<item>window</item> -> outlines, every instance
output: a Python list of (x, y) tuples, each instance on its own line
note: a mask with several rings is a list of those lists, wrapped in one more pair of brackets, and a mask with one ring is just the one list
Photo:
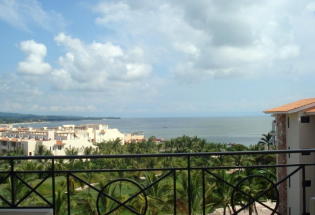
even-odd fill
[(288, 115), (287, 120), (287, 125), (289, 129), (290, 126), (290, 119)]
[(291, 185), (291, 177), (289, 177), (288, 182), (288, 186), (290, 189)]
[(310, 117), (308, 116), (301, 116), (300, 120), (301, 118), (301, 123), (310, 123)]
[(29, 156), (32, 156), (32, 152), (29, 152)]

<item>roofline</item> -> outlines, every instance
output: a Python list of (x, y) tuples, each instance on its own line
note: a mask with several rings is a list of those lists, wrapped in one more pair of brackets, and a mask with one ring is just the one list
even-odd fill
[(310, 108), (315, 107), (315, 102), (313, 102), (313, 103), (299, 107), (288, 111), (288, 113), (293, 113), (301, 111), (305, 109), (306, 109)]
[(269, 114), (289, 114), (299, 112), (306, 109), (310, 108), (315, 107), (315, 102), (312, 102), (312, 103), (305, 105), (303, 105), (303, 106), (288, 110), (289, 111), (267, 111), (269, 110), (264, 111), (264, 113)]
[(269, 114), (273, 114), (271, 115), (278, 114), (287, 114), (287, 112), (279, 111), (264, 111), (264, 113)]

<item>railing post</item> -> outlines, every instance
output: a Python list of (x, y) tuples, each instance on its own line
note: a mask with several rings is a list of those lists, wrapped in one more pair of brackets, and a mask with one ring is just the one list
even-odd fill
[(14, 159), (10, 160), (10, 172), (11, 188), (11, 198), (12, 204), (15, 208), (16, 193), (15, 186), (15, 180), (14, 165), (14, 160), (12, 160)]
[(302, 196), (303, 204), (302, 202), (303, 210), (303, 215), (304, 215), (308, 214), (306, 212), (306, 191), (305, 186), (306, 188), (305, 179), (305, 165), (302, 165), (302, 188), (303, 198)]
[(174, 203), (173, 201), (174, 211), (174, 215), (176, 215), (177, 211), (176, 213), (177, 202), (176, 187), (176, 171), (174, 168), (173, 173), (173, 199)]
[(203, 209), (203, 215), (206, 215), (206, 209), (205, 194), (205, 189), (206, 191), (205, 184), (205, 171), (206, 170), (202, 169), (202, 197), (203, 201), (202, 205)]
[(52, 197), (53, 201), (53, 214), (56, 215), (56, 207), (55, 192), (55, 160), (56, 159), (52, 158), (52, 167), (51, 172), (52, 170), (51, 174), (52, 172), (52, 185), (53, 199)]
[(72, 214), (71, 213), (71, 209), (70, 211), (71, 208), (70, 201), (70, 177), (68, 172), (66, 178), (67, 176), (67, 205), (68, 215)]
[(192, 213), (192, 211), (191, 204), (192, 204), (191, 199), (191, 159), (190, 155), (187, 156), (187, 160), (188, 176), (188, 207), (189, 215), (193, 214)]

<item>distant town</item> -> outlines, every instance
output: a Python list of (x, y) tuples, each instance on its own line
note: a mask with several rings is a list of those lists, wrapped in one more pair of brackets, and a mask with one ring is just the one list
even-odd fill
[(24, 155), (28, 155), (30, 156), (35, 155), (36, 150), (40, 147), (44, 147), (46, 150), (50, 151), (52, 155), (65, 155), (67, 149), (74, 149), (78, 150), (79, 154), (83, 154), (84, 149), (88, 147), (96, 148), (95, 143), (119, 140), (121, 144), (133, 142), (140, 142), (145, 140), (144, 133), (123, 133), (115, 128), (109, 128), (109, 126), (105, 124), (96, 124), (74, 125), (65, 125), (52, 128), (44, 127), (40, 128), (24, 127), (15, 127), (11, 124), (2, 124), (0, 128), (0, 152), (5, 153), (18, 150), (22, 151)]

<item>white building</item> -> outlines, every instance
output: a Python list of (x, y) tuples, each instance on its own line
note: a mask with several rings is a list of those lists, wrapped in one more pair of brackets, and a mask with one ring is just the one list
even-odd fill
[(123, 134), (117, 129), (110, 129), (108, 125), (98, 124), (89, 124), (85, 125), (81, 125), (77, 126), (73, 125), (65, 125), (55, 128), (49, 128), (45, 127), (36, 129), (32, 128), (14, 128), (11, 126), (0, 128), (0, 152), (5, 152), (14, 150), (16, 148), (21, 148), (26, 155), (35, 155), (36, 145), (42, 145), (52, 152), (53, 155), (65, 155), (65, 149), (70, 148), (74, 148), (79, 149), (79, 154), (83, 154), (83, 149), (87, 147), (91, 147), (95, 148), (94, 142), (95, 143), (120, 139), (122, 144), (133, 140), (138, 141), (141, 137), (144, 141), (144, 135), (140, 136), (134, 136), (131, 134)]
[[(315, 98), (301, 100), (278, 107), (267, 110), (265, 112), (273, 115), (276, 119), (276, 129), (278, 149), (306, 149), (315, 148)], [(280, 187), (280, 193), (285, 203), (283, 206), (284, 210), (282, 214), (302, 214), (303, 199), (302, 192), (302, 171), (299, 171), (290, 178), (284, 186)], [(315, 166), (306, 166), (306, 183), (308, 184), (306, 188), (306, 212), (310, 212), (310, 206), (314, 204), (311, 199), (315, 197)], [(278, 156), (278, 163), (296, 164), (303, 163), (315, 163), (315, 157), (314, 153), (308, 155), (294, 154), (283, 156)], [(278, 178), (282, 178), (289, 174), (297, 168), (295, 167), (291, 167), (278, 173)]]

